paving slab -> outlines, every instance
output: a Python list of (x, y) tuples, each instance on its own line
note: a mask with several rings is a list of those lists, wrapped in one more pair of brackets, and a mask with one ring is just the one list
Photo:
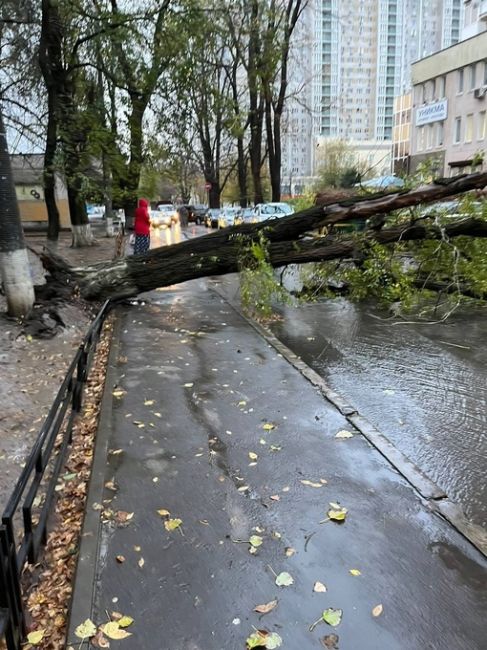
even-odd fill
[[(196, 281), (181, 288), (151, 293), (145, 303), (118, 308), (118, 342), (110, 361), (95, 466), (75, 588), (69, 641), (79, 648), (73, 629), (88, 616), (100, 624), (113, 609), (133, 617), (132, 636), (111, 646), (145, 650), (244, 650), (246, 639), (256, 627), (278, 633), (289, 650), (323, 648), (323, 636), (337, 634), (339, 650), (481, 650), (487, 646), (487, 562), (476, 549), (435, 512), (328, 400), (220, 297)], [(310, 632), (309, 627), (329, 607), (343, 610), (342, 622), (334, 629), (323, 622)], [(330, 501), (348, 509), (344, 523), (326, 522)], [(178, 529), (167, 531), (161, 508), (183, 521)], [(264, 617), (253, 611), (256, 606), (277, 599), (279, 605)], [(289, 587), (277, 587), (274, 575), (287, 571), (295, 581)], [(134, 513), (127, 523), (115, 523), (108, 511)], [(263, 543), (251, 554), (250, 536), (259, 535)], [(343, 428), (354, 433), (352, 439), (335, 438)], [(316, 580), (327, 586), (324, 594), (312, 591)], [(371, 611), (380, 603), (383, 612), (375, 618)]]

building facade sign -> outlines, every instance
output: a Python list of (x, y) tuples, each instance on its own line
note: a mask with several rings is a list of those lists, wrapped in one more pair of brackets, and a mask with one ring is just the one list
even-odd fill
[(447, 108), (448, 100), (444, 98), (443, 100), (423, 106), (417, 108), (416, 113), (416, 126), (421, 126), (433, 122), (445, 120), (447, 117)]

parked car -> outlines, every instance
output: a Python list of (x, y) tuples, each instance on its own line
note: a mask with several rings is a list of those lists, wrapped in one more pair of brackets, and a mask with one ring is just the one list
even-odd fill
[(236, 215), (239, 211), (239, 207), (227, 207), (222, 210), (218, 222), (218, 228), (225, 228), (234, 225), (234, 220)]
[(205, 219), (205, 215), (207, 211), (207, 207), (201, 204), (197, 204), (193, 205), (189, 205), (187, 206), (189, 213), (188, 219), (190, 223), (203, 224)]
[(218, 221), (221, 213), (221, 209), (217, 208), (211, 208), (206, 211), (205, 217), (205, 226), (209, 228), (218, 228)]
[(165, 204), (158, 205), (156, 210), (151, 210), (150, 217), (151, 215), (151, 225), (156, 228), (161, 227), (170, 227), (173, 222), (177, 221), (178, 218), (175, 212), (174, 206)]
[(252, 223), (253, 211), (254, 209), (251, 207), (247, 207), (245, 208), (240, 208), (236, 214), (234, 218), (234, 225), (239, 225), (243, 223)]
[(275, 202), (273, 203), (262, 203), (256, 205), (253, 211), (252, 222), (259, 222), (267, 220), (267, 219), (283, 217), (294, 213), (294, 209), (286, 203)]

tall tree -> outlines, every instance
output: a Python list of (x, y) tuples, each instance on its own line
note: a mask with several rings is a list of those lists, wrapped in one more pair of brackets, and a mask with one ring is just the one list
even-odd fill
[(34, 293), (27, 253), (24, 240), (13, 179), (2, 112), (0, 111), (0, 270), (3, 286), (7, 300), (8, 314), (17, 317), (27, 316), (34, 304)]
[(267, 15), (264, 14), (262, 57), (260, 68), (260, 73), (265, 101), (265, 118), (269, 171), (272, 195), (272, 201), (280, 201), (281, 185), (281, 126), (285, 102), (287, 98), (288, 78), (288, 65), (292, 36), (301, 15), (306, 5), (306, 0), (271, 0), (267, 9)]

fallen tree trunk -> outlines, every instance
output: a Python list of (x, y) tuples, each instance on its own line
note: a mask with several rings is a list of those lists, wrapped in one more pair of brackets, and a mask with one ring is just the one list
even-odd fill
[[(143, 255), (121, 259), (84, 268), (69, 267), (60, 257), (46, 250), (42, 255), (43, 263), (54, 279), (72, 286), (86, 299), (127, 298), (145, 291), (202, 277), (236, 272), (240, 269), (242, 256), (251, 241), (265, 237), (269, 261), (275, 268), (290, 264), (331, 260), (352, 255), (358, 244), (356, 237), (337, 239), (332, 236), (316, 239), (304, 238), (308, 233), (326, 225), (386, 213), (403, 208), (436, 201), (487, 185), (487, 173), (448, 179), (414, 191), (403, 191), (317, 207), (283, 218), (258, 224), (248, 224), (226, 229), (172, 246), (154, 249)], [(363, 240), (374, 240), (384, 244), (400, 241), (462, 236), (487, 237), (487, 221), (472, 218), (456, 220), (443, 227), (428, 225), (423, 222), (400, 225), (379, 231), (368, 230), (360, 236)]]

